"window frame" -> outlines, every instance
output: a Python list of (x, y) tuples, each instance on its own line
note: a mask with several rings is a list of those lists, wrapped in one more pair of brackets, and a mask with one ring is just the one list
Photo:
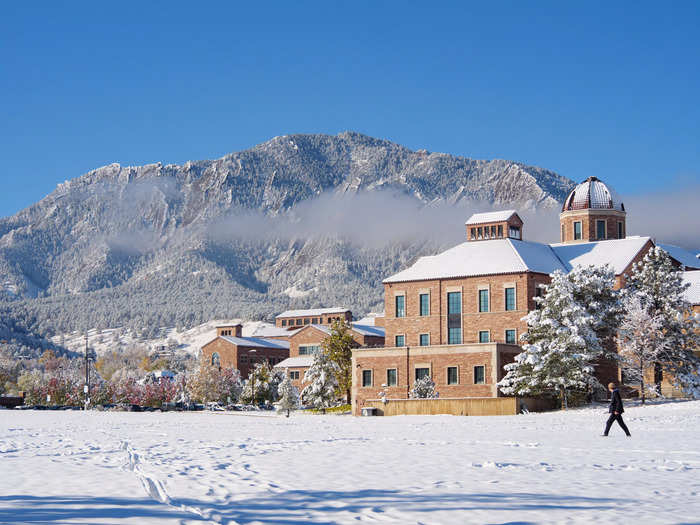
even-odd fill
[[(486, 313), (490, 312), (490, 287), (487, 285), (482, 285), (478, 287), (477, 296), (477, 313)], [(482, 292), (486, 292), (486, 309), (482, 309)]]
[[(514, 283), (509, 283), (504, 286), (504, 311), (517, 311), (517, 285)], [(513, 290), (513, 308), (508, 308), (508, 290)]]
[[(427, 374), (425, 374), (429, 377), (432, 377), (431, 370), (432, 369), (428, 366), (429, 367), (423, 366), (414, 366), (414, 380), (418, 380), (419, 379), (418, 375), (418, 371), (421, 370), (427, 370)], [(421, 375), (421, 378), (425, 376)]]
[[(405, 294), (397, 294), (394, 298), (395, 314), (395, 318), (406, 318), (406, 298)], [(403, 301), (402, 302), (402, 307), (400, 311), (399, 307), (399, 300)], [(403, 315), (399, 315), (400, 312)]]
[[(459, 385), (460, 384), (459, 379), (459, 366), (455, 365), (457, 366), (450, 366), (446, 367), (446, 384), (449, 386)], [(455, 381), (453, 382), (450, 381), (450, 370), (455, 370)]]
[[(573, 224), (573, 240), (582, 240), (583, 232), (582, 225), (582, 221), (574, 221)], [(577, 226), (575, 225), (578, 225), (578, 235), (577, 232)]]
[[(315, 351), (320, 351), (322, 347), (321, 344), (306, 343), (304, 344), (300, 344), (298, 345), (298, 349), (299, 355), (313, 355)], [(314, 348), (316, 350), (309, 351), (308, 349), (310, 348)], [(302, 353), (302, 349), (303, 347), (304, 351)]]
[[(605, 220), (596, 219), (596, 240), (603, 240), (607, 239), (607, 221)], [(601, 224), (602, 222), (603, 228), (603, 234), (602, 238), (599, 234), (600, 234), (599, 228)]]
[(624, 238), (624, 222), (622, 221), (617, 221), (617, 225), (618, 239), (620, 239)]
[[(463, 294), (461, 290), (446, 290), (447, 314), (447, 344), (463, 344)], [(451, 305), (459, 305), (459, 312), (451, 312)], [(450, 301), (451, 296), (455, 295), (455, 294), (459, 296), (459, 301)], [(458, 335), (458, 341), (453, 339), (453, 333)], [(455, 321), (458, 317), (459, 321), (459, 326), (456, 325)]]
[(289, 371), (290, 376), (290, 380), (299, 380), (300, 378), (300, 371), (293, 370), (295, 371)]
[[(386, 369), (386, 383), (387, 387), (394, 387), (398, 386), (398, 369), (396, 368), (390, 368)], [(393, 385), (390, 380), (389, 375), (390, 372), (394, 372), (394, 380)]]
[[(362, 369), (361, 374), (362, 380), (361, 385), (362, 383), (362, 388), (371, 388), (373, 385), (373, 370), (371, 369)], [(369, 375), (369, 384), (366, 384), (366, 376), (367, 372)]]
[[(423, 347), (428, 346), (430, 346), (430, 333), (420, 333), (419, 336), (419, 346)], [(427, 336), (427, 344), (422, 344), (423, 342), (423, 336)]]
[[(405, 334), (395, 334), (395, 347), (397, 348), (401, 348), (406, 346), (406, 338)], [(399, 344), (399, 338), (401, 338), (401, 343), (403, 344)]]
[[(430, 316), (430, 293), (428, 292), (418, 293), (419, 297), (419, 316), (423, 317), (428, 316)], [(423, 304), (423, 298), (426, 297), (427, 299), (427, 305), (426, 303), (427, 308), (426, 313), (424, 313)]]
[[(492, 342), (490, 336), (490, 330), (479, 330), (478, 333), (478, 343), (483, 344)], [(486, 336), (488, 340), (486, 341), (482, 341), (482, 334), (486, 334)]]
[[(477, 385), (478, 384), (486, 384), (485, 369), (485, 365), (481, 364), (483, 365), (474, 365), (473, 368), (473, 384)], [(478, 382), (477, 381), (477, 369), (481, 369), (482, 371), (482, 380)]]
[[(517, 329), (513, 328), (511, 329), (505, 329), (504, 332), (504, 340), (506, 344), (517, 344)], [(513, 342), (509, 342), (508, 339), (508, 332), (513, 332), (514, 336), (514, 338)]]

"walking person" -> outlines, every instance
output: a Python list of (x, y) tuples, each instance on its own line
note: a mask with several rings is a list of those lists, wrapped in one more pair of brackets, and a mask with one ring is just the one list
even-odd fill
[(608, 418), (603, 436), (607, 437), (614, 421), (617, 421), (620, 426), (627, 436), (627, 437), (631, 437), (631, 433), (623, 420), (622, 415), (624, 409), (619, 390), (616, 383), (612, 382), (608, 384), (608, 388), (611, 393), (611, 399), (609, 409), (610, 417)]

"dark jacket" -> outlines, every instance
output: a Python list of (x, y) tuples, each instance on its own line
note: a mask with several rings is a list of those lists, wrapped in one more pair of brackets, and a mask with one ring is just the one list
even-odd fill
[(613, 390), (609, 407), (609, 413), (617, 412), (620, 414), (624, 413), (623, 403), (618, 389), (617, 388)]

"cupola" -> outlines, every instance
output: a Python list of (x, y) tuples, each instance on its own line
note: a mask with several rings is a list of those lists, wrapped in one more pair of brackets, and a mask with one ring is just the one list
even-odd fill
[(611, 239), (621, 239), (626, 237), (626, 213), (624, 205), (618, 194), (609, 186), (595, 177), (589, 177), (574, 188), (568, 195), (564, 201), (560, 215), (561, 237), (561, 242), (587, 242)]

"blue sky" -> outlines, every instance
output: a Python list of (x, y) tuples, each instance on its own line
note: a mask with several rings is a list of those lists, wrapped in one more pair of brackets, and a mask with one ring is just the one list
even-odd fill
[(172, 2), (76, 2), (4, 2), (0, 7), (0, 152), (2, 156), (0, 216), (9, 215), (45, 196), (60, 182), (107, 163), (136, 164), (215, 158), (286, 133), (336, 133), (351, 129), (408, 146), (479, 158), (505, 158), (549, 168), (578, 181), (593, 174), (609, 182), (622, 194), (642, 194), (687, 186), (700, 181), (700, 31), (700, 2), (478, 2)]

